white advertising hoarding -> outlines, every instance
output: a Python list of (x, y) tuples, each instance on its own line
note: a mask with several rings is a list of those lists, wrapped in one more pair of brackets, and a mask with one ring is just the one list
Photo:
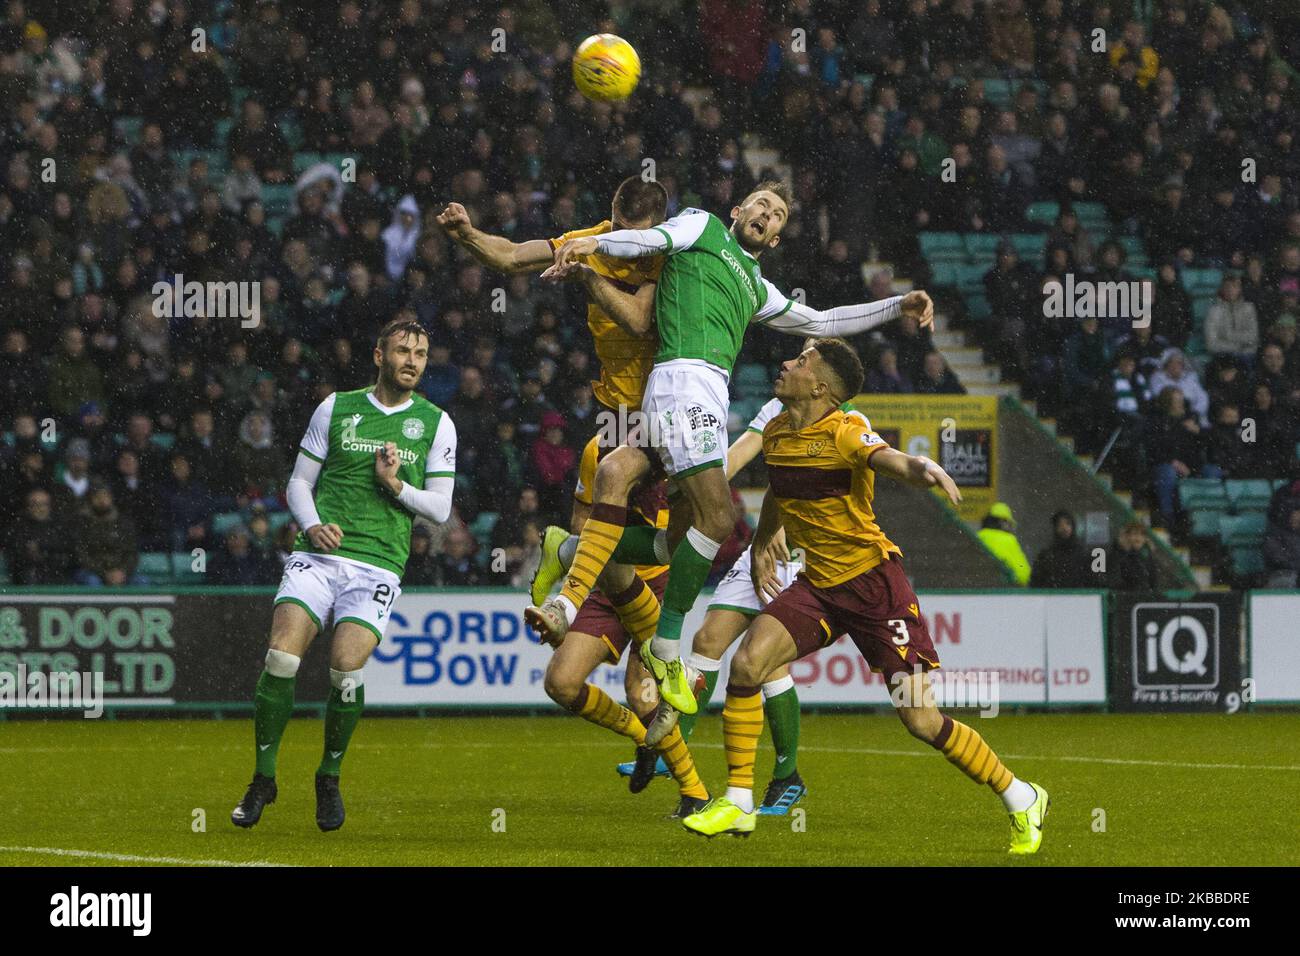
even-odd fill
[[(394, 607), (386, 636), (366, 668), (367, 704), (431, 706), (547, 706), (543, 675), (552, 652), (523, 624), (524, 597), (513, 591), (403, 593)], [(998, 704), (1101, 704), (1105, 702), (1105, 639), (1101, 594), (920, 594), (920, 603), (943, 666), (941, 677), (980, 677), (985, 688), (995, 681)], [(851, 641), (844, 639), (791, 666), (801, 700), (807, 704), (875, 705), (889, 703), (882, 677), (872, 674)], [(591, 681), (622, 700), (623, 667), (600, 666)], [(709, 598), (704, 594), (684, 623), (684, 653), (703, 619)]]
[(1265, 592), (1250, 594), (1249, 615), (1250, 674), (1254, 678), (1256, 701), (1261, 703), (1284, 702), (1300, 702), (1300, 592)]

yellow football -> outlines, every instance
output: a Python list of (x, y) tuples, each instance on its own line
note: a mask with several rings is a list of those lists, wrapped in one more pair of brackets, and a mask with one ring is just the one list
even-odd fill
[(580, 44), (572, 59), (572, 71), (575, 84), (580, 92), (589, 99), (597, 101), (622, 101), (633, 92), (640, 78), (641, 68), (639, 57), (632, 45), (620, 37), (610, 34), (598, 34), (589, 37)]

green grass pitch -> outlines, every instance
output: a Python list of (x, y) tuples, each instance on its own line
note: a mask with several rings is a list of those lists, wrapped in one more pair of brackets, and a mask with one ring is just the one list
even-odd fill
[[(753, 838), (701, 840), (664, 818), (677, 799), (672, 781), (659, 779), (635, 797), (613, 770), (632, 750), (612, 735), (569, 716), (368, 718), (361, 721), (341, 778), (349, 818), (343, 830), (324, 835), (315, 828), (312, 777), (320, 753), (321, 721), (294, 719), (281, 750), (278, 800), (250, 832), (233, 828), (228, 815), (252, 773), (251, 720), (0, 721), (0, 865), (163, 863), (256, 863), (302, 865), (1181, 865), (1296, 865), (1300, 847), (1293, 838), (1300, 787), (1292, 714), (1151, 716), (1084, 714), (1004, 715), (988, 721), (966, 716), (1019, 776), (1044, 784), (1053, 798), (1043, 849), (1036, 858), (1011, 860), (1004, 855), (1009, 828), (997, 797), (967, 780), (935, 752), (908, 737), (892, 714), (806, 714), (798, 765), (810, 788), (800, 833), (790, 817), (761, 818)], [(725, 779), (719, 716), (703, 718), (692, 746), (708, 786), (720, 789)], [(765, 739), (757, 765), (760, 790), (773, 761)], [(206, 831), (194, 832), (195, 809), (206, 812)]]

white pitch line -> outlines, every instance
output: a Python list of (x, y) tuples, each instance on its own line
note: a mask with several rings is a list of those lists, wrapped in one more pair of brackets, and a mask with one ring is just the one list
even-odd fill
[[(1300, 765), (1267, 765), (1176, 761), (1067, 755), (1047, 755), (1004, 753), (1006, 759), (1052, 761), (1107, 765), (1142, 766), (1202, 770), (1252, 770), (1300, 772)], [(533, 749), (549, 746), (570, 746), (566, 743), (532, 741), (525, 744), (515, 742), (458, 740), (442, 742), (423, 742), (408, 744), (373, 742), (353, 744), (353, 748), (363, 750), (418, 749)], [(931, 758), (931, 751), (809, 746), (800, 746), (800, 750), (812, 752)], [(0, 754), (83, 753), (87, 748), (59, 747), (0, 747)], [(243, 750), (245, 745), (196, 745), (176, 744), (152, 749), (179, 751), (193, 750), (214, 751)], [(139, 747), (100, 747), (95, 752), (138, 752)], [(695, 749), (722, 749), (723, 743), (695, 743)], [(616, 745), (611, 742), (608, 746), (612, 749)]]
[(47, 847), (22, 847), (0, 846), (0, 853), (21, 853), (104, 860), (115, 862), (134, 863), (153, 863), (171, 865), (220, 867), (278, 867), (286, 865), (261, 860), (241, 862), (237, 861), (138, 855)]
[[(1132, 765), (1190, 769), (1261, 770), (1300, 772), (1300, 765), (1260, 765), (1225, 763), (1206, 763), (1064, 755), (1058, 756), (1005, 753), (1006, 759), (1053, 761), (1115, 765)], [(930, 757), (931, 753), (924, 751), (910, 751), (864, 748), (844, 748), (801, 746), (800, 750), (816, 752), (839, 753), (853, 753), (883, 756)], [(715, 747), (721, 745), (702, 745)]]

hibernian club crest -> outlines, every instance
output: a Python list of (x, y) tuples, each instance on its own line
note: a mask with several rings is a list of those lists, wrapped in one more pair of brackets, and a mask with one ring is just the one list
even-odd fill
[(421, 438), (424, 433), (424, 424), (421, 419), (412, 417), (404, 420), (402, 427), (402, 433), (408, 439), (413, 441)]

